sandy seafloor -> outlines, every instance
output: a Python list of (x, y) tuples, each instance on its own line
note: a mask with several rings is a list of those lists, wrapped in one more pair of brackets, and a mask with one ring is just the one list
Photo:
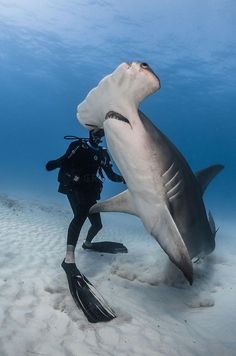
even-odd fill
[(88, 226), (87, 222), (82, 231), (77, 250), (77, 265), (93, 283), (116, 311), (118, 317), (109, 323), (90, 324), (79, 309), (75, 305), (68, 291), (66, 276), (60, 266), (64, 256), (67, 227), (71, 216), (70, 211), (63, 207), (29, 201), (17, 200), (1, 194), (0, 199), (0, 327), (0, 356), (9, 356), (48, 355), (53, 356), (94, 356), (159, 355), (176, 356), (201, 355), (228, 356), (236, 354), (236, 250), (235, 227), (233, 223), (220, 221), (221, 227), (217, 235), (217, 247), (213, 254), (200, 263), (194, 265), (195, 275), (194, 285), (190, 287), (170, 265), (167, 257), (156, 242), (147, 234), (140, 221), (134, 217), (122, 214), (103, 214), (104, 229), (99, 233), (97, 240), (110, 240), (122, 242), (128, 247), (130, 253), (121, 255), (111, 255), (82, 250), (81, 245)]

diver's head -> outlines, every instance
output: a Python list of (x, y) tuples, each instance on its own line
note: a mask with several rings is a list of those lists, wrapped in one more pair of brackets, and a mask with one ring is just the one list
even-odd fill
[(104, 130), (102, 129), (93, 129), (95, 130), (90, 130), (89, 135), (89, 140), (90, 144), (94, 146), (98, 146), (102, 141), (102, 137), (104, 137)]

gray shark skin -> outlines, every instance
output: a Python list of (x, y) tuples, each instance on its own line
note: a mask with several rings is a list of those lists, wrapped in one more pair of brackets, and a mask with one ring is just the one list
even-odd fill
[(90, 209), (90, 213), (115, 211), (129, 213), (139, 217), (147, 230), (161, 246), (171, 260), (183, 273), (191, 285), (193, 281), (193, 268), (191, 259), (196, 256), (203, 256), (213, 251), (215, 247), (215, 226), (211, 213), (208, 220), (202, 197), (204, 191), (211, 180), (223, 167), (222, 165), (215, 165), (194, 174), (185, 159), (174, 145), (138, 108), (141, 101), (147, 96), (160, 89), (160, 80), (146, 63), (133, 62), (128, 64), (123, 63), (110, 75), (106, 77), (90, 92), (85, 100), (78, 106), (77, 115), (80, 122), (86, 127), (95, 127), (104, 128), (107, 144), (111, 154), (126, 182), (128, 189), (114, 197), (96, 204)]
[(204, 170), (195, 174), (192, 171), (184, 157), (172, 142), (139, 110), (140, 118), (153, 143), (158, 151), (161, 158), (159, 164), (161, 168), (162, 186), (165, 193), (165, 200), (168, 208), (185, 243), (191, 259), (197, 256), (207, 255), (213, 251), (215, 247), (215, 236), (216, 232), (214, 227), (210, 225), (202, 197), (205, 190), (205, 186), (217, 173), (223, 169), (223, 165), (215, 165), (208, 168), (206, 174)]

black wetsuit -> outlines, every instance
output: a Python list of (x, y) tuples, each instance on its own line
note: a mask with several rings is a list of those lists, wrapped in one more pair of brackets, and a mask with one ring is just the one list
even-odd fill
[(93, 205), (100, 199), (100, 194), (102, 190), (103, 186), (102, 180), (97, 177), (98, 172), (102, 178), (103, 176), (102, 170), (104, 171), (109, 179), (116, 182), (124, 182), (123, 178), (112, 170), (112, 164), (108, 153), (105, 148), (98, 146), (95, 148), (86, 140), (81, 139), (75, 141), (70, 144), (65, 154), (56, 160), (48, 162), (46, 166), (47, 170), (52, 170), (56, 168), (60, 168), (58, 176), (59, 186), (58, 191), (67, 195), (69, 201), (74, 214), (74, 217), (69, 226), (67, 240), (67, 244), (70, 245), (76, 246), (80, 231), (87, 217), (89, 218), (91, 225), (86, 240), (90, 242), (102, 227), (100, 213), (89, 215), (89, 208)]

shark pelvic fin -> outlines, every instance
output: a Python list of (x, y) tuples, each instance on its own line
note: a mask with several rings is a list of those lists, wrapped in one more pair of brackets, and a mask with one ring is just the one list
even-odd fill
[(215, 236), (218, 229), (216, 229), (215, 223), (212, 215), (210, 210), (209, 209), (208, 217), (210, 228), (213, 235)]
[(191, 285), (193, 281), (193, 268), (191, 260), (186, 246), (172, 217), (168, 209), (165, 205), (159, 205), (157, 213), (158, 219), (152, 229), (151, 234), (156, 240), (162, 248), (166, 253), (171, 261), (182, 271), (184, 275)]
[(96, 204), (91, 207), (89, 213), (92, 214), (102, 212), (122, 212), (127, 213), (133, 215), (137, 215), (133, 206), (131, 199), (130, 194), (128, 190), (125, 190), (125, 191), (111, 198), (104, 201), (102, 201)]
[(213, 165), (206, 168), (197, 172), (195, 172), (195, 175), (202, 189), (202, 190), (203, 195), (205, 191), (209, 184), (216, 175), (222, 170), (223, 170), (224, 166), (220, 164), (216, 164), (218, 165)]

